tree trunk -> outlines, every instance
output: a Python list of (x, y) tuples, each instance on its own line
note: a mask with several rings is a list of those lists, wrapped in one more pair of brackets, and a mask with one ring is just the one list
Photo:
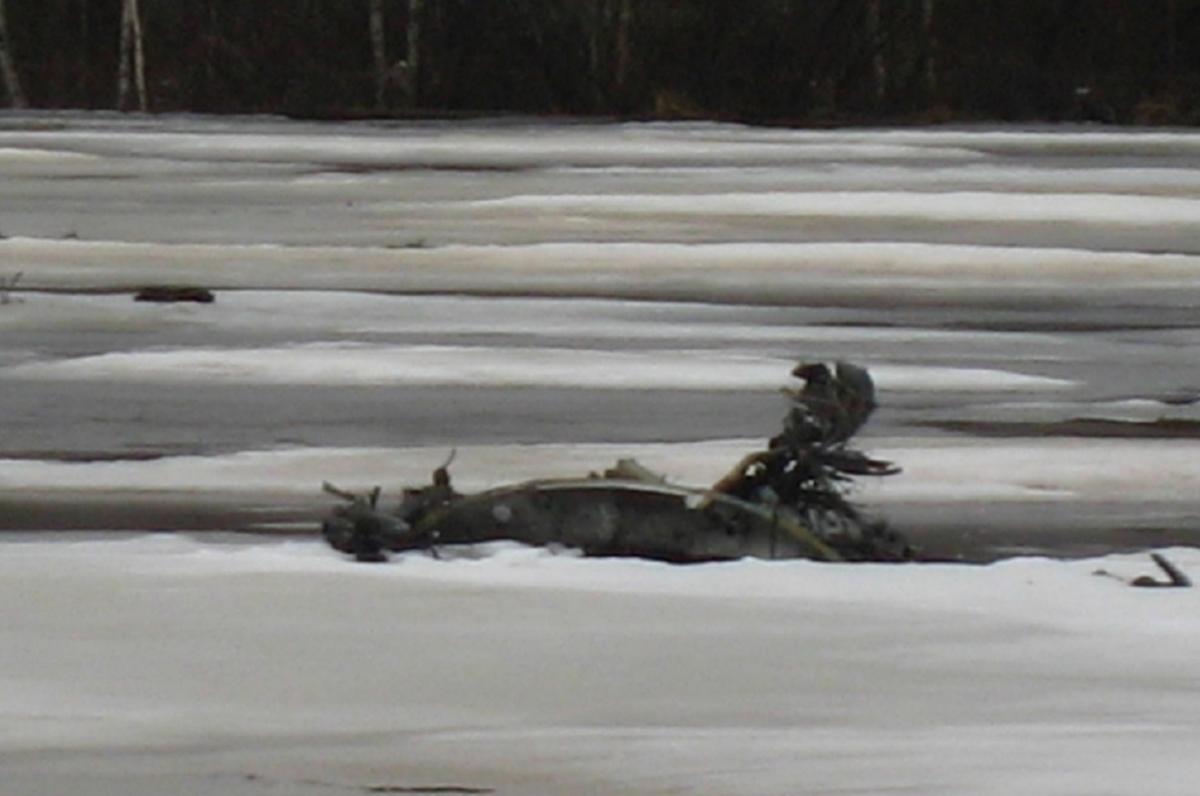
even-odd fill
[(1176, 65), (1177, 47), (1177, 19), (1178, 13), (1176, 0), (1167, 0), (1165, 12), (1165, 25), (1164, 60), (1168, 70), (1174, 70)]
[(887, 70), (883, 47), (883, 38), (881, 34), (881, 0), (868, 0), (866, 7), (866, 17), (867, 39), (871, 57), (872, 77), (872, 97), (877, 108), (882, 106), (885, 98), (887, 81)]
[(138, 98), (139, 111), (145, 112), (148, 108), (147, 90), (145, 72), (144, 36), (140, 11), (138, 5), (138, 0), (130, 0), (133, 8), (132, 19), (134, 31), (134, 60), (135, 82)]
[(589, 59), (591, 99), (594, 108), (599, 109), (603, 107), (603, 86), (605, 86), (602, 51), (606, 40), (607, 0), (592, 0), (589, 8), (584, 13), (585, 23), (588, 29)]
[(621, 0), (617, 18), (614, 67), (614, 84), (619, 97), (626, 99), (632, 63), (631, 38), (632, 18), (632, 0)]
[(424, 0), (409, 0), (407, 31), (406, 73), (410, 106), (417, 107), (421, 99), (421, 18), (424, 4)]
[(117, 84), (117, 108), (124, 111), (127, 107), (130, 90), (130, 67), (131, 61), (132, 27), (130, 23), (131, 7), (131, 0), (123, 0), (120, 33), (119, 54)]
[(117, 107), (121, 110), (128, 110), (130, 103), (131, 88), (136, 87), (138, 100), (138, 110), (147, 111), (147, 96), (145, 78), (144, 47), (141, 19), (137, 0), (123, 0), (119, 54)]
[[(78, 25), (79, 45), (77, 49), (78, 64), (77, 65), (81, 85), (85, 80), (84, 76), (88, 74), (89, 68), (91, 49), (90, 23), (89, 16), (89, 6), (87, 0), (80, 0), (78, 11)], [(86, 95), (80, 94), (81, 100)]]
[(23, 108), (27, 106), (27, 101), (16, 70), (11, 54), (6, 14), (5, 0), (0, 0), (0, 79), (7, 91), (11, 106), (15, 108)]
[(388, 67), (386, 53), (386, 44), (384, 26), (383, 0), (369, 0), (369, 26), (375, 76), (375, 106), (377, 110), (382, 110), (386, 103), (386, 91), (388, 80)]
[(933, 29), (935, 6), (935, 0), (921, 0), (921, 37), (923, 52), (923, 79), (927, 100), (932, 103), (936, 101), (939, 89), (937, 77), (936, 46)]

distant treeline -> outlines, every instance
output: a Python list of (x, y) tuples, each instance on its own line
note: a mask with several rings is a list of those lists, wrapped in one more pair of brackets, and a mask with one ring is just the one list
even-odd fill
[(800, 124), (958, 120), (1089, 120), (1119, 123), (1200, 124), (1200, 0), (0, 0), (0, 104), (47, 108), (120, 108), (156, 111), (263, 112), (322, 117), (487, 112), (669, 118), (713, 118)]

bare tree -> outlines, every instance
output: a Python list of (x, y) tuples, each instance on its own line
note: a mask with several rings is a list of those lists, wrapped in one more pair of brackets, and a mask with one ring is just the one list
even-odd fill
[(407, 0), (406, 48), (405, 57), (388, 65), (384, 8), (385, 0), (368, 0), (369, 29), (375, 80), (375, 106), (381, 109), (386, 106), (389, 87), (403, 92), (409, 106), (415, 106), (420, 102), (422, 29), (422, 20), (424, 0)]
[(407, 36), (407, 49), (405, 63), (405, 72), (410, 106), (417, 106), (421, 99), (420, 93), (421, 81), (421, 22), (424, 4), (424, 0), (409, 0), (408, 5)]
[(933, 101), (937, 96), (939, 87), (937, 77), (936, 44), (934, 33), (935, 0), (920, 0), (921, 6), (921, 38), (923, 50), (923, 79), (928, 100)]
[(615, 44), (614, 84), (619, 95), (623, 95), (627, 92), (632, 64), (632, 50), (631, 33), (633, 13), (632, 0), (621, 0), (617, 17)]
[(385, 103), (388, 80), (388, 70), (384, 24), (384, 5), (383, 0), (369, 0), (369, 27), (375, 76), (375, 104), (377, 109), (382, 109)]
[(613, 58), (611, 43), (612, 16), (611, 0), (591, 0), (586, 4), (578, 5), (581, 25), (587, 33), (588, 81), (591, 101), (596, 109), (603, 109), (607, 107), (612, 80), (610, 68)]
[(598, 109), (609, 108), (614, 101), (619, 104), (625, 101), (633, 66), (632, 33), (634, 11), (632, 0), (593, 0), (588, 4), (580, 6), (581, 22), (588, 35), (588, 60), (590, 89), (593, 102)]
[(5, 0), (0, 0), (0, 80), (6, 88), (12, 107), (23, 108), (27, 106), (27, 101), (18, 76), (10, 51)]
[(1178, 7), (1177, 0), (1167, 0), (1164, 16), (1165, 31), (1164, 56), (1168, 69), (1173, 69), (1176, 65), (1176, 60), (1178, 43), (1177, 29)]
[(118, 75), (118, 93), (117, 104), (119, 109), (124, 110), (128, 109), (132, 83), (136, 86), (138, 109), (144, 111), (148, 108), (145, 74), (144, 39), (138, 0), (123, 0)]
[(866, 30), (868, 46), (871, 56), (873, 99), (877, 107), (882, 105), (885, 98), (887, 82), (887, 66), (884, 54), (881, 24), (881, 0), (867, 0), (866, 7)]

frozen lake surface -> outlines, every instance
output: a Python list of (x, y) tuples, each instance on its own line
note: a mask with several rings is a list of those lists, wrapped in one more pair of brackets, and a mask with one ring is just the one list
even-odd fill
[[(1149, 571), (1142, 549), (1163, 545), (1195, 577), (1200, 516), (1200, 320), (1200, 133), (1079, 128), (793, 131), (710, 124), (554, 124), (536, 121), (312, 124), (278, 120), (0, 113), (0, 281), (21, 273), (17, 291), (0, 295), (0, 529), (12, 531), (0, 544), (0, 761), (4, 794), (216, 794), (390, 792), (439, 786), (506, 794), (1095, 793), (1191, 793), (1195, 777), (1197, 612), (1192, 590), (1132, 590), (1097, 569), (1126, 578)], [(1021, 553), (1092, 558), (902, 567), (743, 563), (683, 569), (636, 562), (588, 561), (502, 546), (374, 568), (354, 567), (313, 541), (222, 535), (129, 537), (128, 531), (309, 531), (326, 505), (321, 480), (356, 489), (422, 482), (452, 447), (460, 488), (600, 469), (628, 454), (684, 483), (707, 484), (777, 430), (793, 362), (844, 358), (872, 368), (882, 402), (860, 445), (906, 469), (855, 494), (936, 557), (989, 560)], [(133, 289), (167, 282), (211, 287), (214, 305), (135, 304)]]
[[(76, 793), (91, 796), (331, 794), (382, 792), (482, 792), (513, 796), (664, 794), (787, 796), (836, 793), (1005, 794), (1192, 794), (1199, 719), (1194, 665), (1200, 650), (1200, 606), (1195, 589), (1132, 589), (1117, 580), (1148, 572), (1145, 556), (1064, 562), (1025, 558), (992, 565), (826, 565), (809, 562), (747, 562), (689, 567), (634, 561), (581, 559), (501, 544), (435, 559), (412, 553), (385, 567), (352, 566), (316, 541), (227, 543), (162, 536), (120, 540), (8, 541), (0, 558), (0, 752), (6, 796)], [(1191, 548), (1168, 551), (1184, 570), (1200, 569), (1200, 553)]]
[[(1187, 455), (1198, 432), (1197, 306), (1200, 301), (1200, 134), (1078, 128), (800, 131), (709, 124), (547, 124), (540, 121), (310, 124), (274, 120), (7, 113), (0, 122), (0, 277), (21, 272), (20, 293), (0, 313), (0, 492), (13, 500), (3, 528), (260, 528), (307, 519), (320, 504), (316, 486), (333, 471), (352, 488), (422, 479), (451, 447), (509, 451), (456, 465), (477, 486), (505, 481), (539, 455), (545, 476), (562, 466), (537, 446), (613, 444), (636, 455), (640, 445), (736, 441), (748, 448), (775, 431), (785, 406), (777, 391), (795, 360), (850, 359), (873, 369), (883, 402), (862, 443), (894, 455), (907, 472), (863, 493), (936, 554), (981, 557), (1022, 549), (1084, 553), (1156, 543), (1189, 543), (1200, 518), (1196, 472)], [(130, 290), (161, 282), (203, 285), (218, 292), (215, 305), (134, 304)], [(261, 464), (228, 484), (192, 477), (244, 453)], [(671, 477), (709, 477), (737, 458), (675, 467)]]

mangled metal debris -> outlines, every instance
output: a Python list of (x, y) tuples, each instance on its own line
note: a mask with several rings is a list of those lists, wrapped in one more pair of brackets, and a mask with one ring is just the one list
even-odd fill
[(913, 554), (905, 540), (879, 520), (868, 518), (846, 500), (847, 487), (855, 476), (887, 476), (900, 471), (895, 466), (848, 447), (849, 440), (866, 423), (876, 406), (874, 385), (867, 370), (841, 361), (834, 365), (800, 364), (792, 373), (804, 381), (803, 389), (785, 391), (791, 402), (780, 433), (764, 449), (748, 455), (709, 489), (675, 485), (632, 460), (623, 460), (601, 476), (523, 482), (465, 496), (452, 488), (448, 461), (434, 471), (431, 485), (405, 489), (399, 505), (389, 511), (379, 506), (380, 489), (358, 496), (325, 484), (326, 491), (345, 500), (323, 521), (323, 536), (333, 547), (362, 561), (384, 561), (388, 552), (507, 539), (531, 545), (563, 545), (596, 556), (636, 556), (675, 562), (694, 562), (756, 557), (769, 559), (802, 558), (830, 561), (902, 561)]

